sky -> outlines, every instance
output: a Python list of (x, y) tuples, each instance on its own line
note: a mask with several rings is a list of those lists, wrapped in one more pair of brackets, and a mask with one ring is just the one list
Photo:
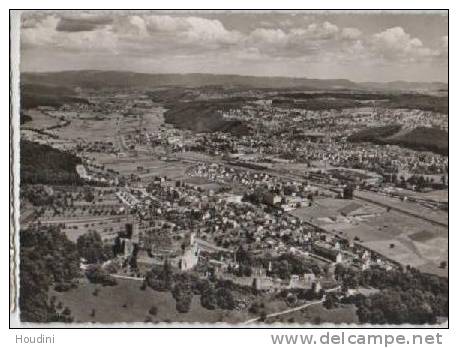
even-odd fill
[(383, 12), (379, 11), (361, 12), (329, 12), (307, 11), (285, 12), (272, 11), (262, 12), (245, 11), (241, 12), (177, 11), (173, 12), (155, 11), (62, 11), (58, 12), (40, 11), (22, 13), (20, 38), (21, 42), (21, 71), (35, 72), (92, 69), (103, 70), (122, 70), (151, 73), (202, 73), (301, 77), (325, 79), (334, 78), (343, 78), (355, 81), (373, 81), (380, 82), (401, 80), (410, 81), (448, 81), (448, 12)]

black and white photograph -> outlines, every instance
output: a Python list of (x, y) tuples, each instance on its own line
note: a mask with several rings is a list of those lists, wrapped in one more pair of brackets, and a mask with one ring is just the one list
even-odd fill
[(18, 326), (60, 327), (129, 325), (153, 328), (157, 326), (256, 327), (429, 327), (448, 328), (449, 316), (449, 15), (448, 10), (27, 10), (11, 12), (16, 24), (10, 46), (17, 48), (13, 108), (17, 113), (10, 120), (13, 217), (10, 232), (10, 307)]

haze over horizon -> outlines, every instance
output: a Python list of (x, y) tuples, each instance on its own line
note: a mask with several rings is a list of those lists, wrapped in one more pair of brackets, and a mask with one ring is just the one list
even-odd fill
[(345, 79), (355, 82), (391, 82), (396, 81), (448, 83), (448, 12), (420, 13), (382, 13), (374, 11), (369, 14), (328, 12), (260, 13), (208, 12), (202, 11), (165, 13), (148, 11), (105, 12), (97, 11), (73, 13), (69, 11), (32, 11), (23, 13), (21, 21), (21, 72), (46, 72), (76, 70), (107, 70), (157, 74), (201, 74), (256, 76), (319, 79)]
[(225, 76), (251, 77), (256, 78), (275, 78), (294, 79), (301, 80), (299, 79), (322, 80), (346, 80), (351, 82), (364, 84), (365, 83), (403, 83), (423, 83), (427, 84), (440, 83), (448, 85), (448, 81), (421, 81), (423, 80), (415, 81), (401, 80), (379, 81), (356, 81), (349, 78), (313, 78), (306, 76), (291, 76), (269, 75), (251, 75), (216, 73), (189, 72), (181, 73), (155, 72), (149, 72), (129, 70), (115, 70), (107, 69), (109, 70), (99, 69), (77, 69), (73, 70), (57, 70), (35, 71), (21, 71), (21, 73), (30, 74), (51, 74), (55, 73), (78, 72), (78, 71), (85, 72), (93, 71), (96, 72), (111, 72), (128, 73), (137, 74), (160, 75), (202, 75)]

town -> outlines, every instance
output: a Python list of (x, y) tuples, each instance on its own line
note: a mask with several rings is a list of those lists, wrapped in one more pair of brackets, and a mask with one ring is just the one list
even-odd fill
[[(35, 105), (21, 110), (21, 238), (48, 230), (57, 231), (77, 247), (77, 270), (56, 280), (47, 292), (61, 311), (60, 320), (93, 322), (126, 321), (165, 322), (169, 321), (251, 323), (257, 322), (342, 323), (437, 323), (448, 316), (448, 147), (426, 141), (438, 134), (448, 138), (448, 114), (421, 106), (397, 107), (386, 103), (384, 92), (348, 92), (269, 89), (250, 90), (173, 87), (143, 90), (138, 88), (78, 90), (80, 100), (51, 105)], [(419, 310), (414, 303), (402, 317), (383, 313), (376, 305), (399, 288), (409, 293), (417, 288), (435, 296), (433, 307), (423, 308), (422, 316), (409, 315), (409, 311)], [(145, 291), (153, 291), (151, 308), (145, 308), (146, 303), (134, 303), (133, 297), (145, 298)], [(78, 297), (86, 300), (86, 306), (77, 306)], [(411, 139), (423, 135), (425, 144)], [(114, 295), (115, 289), (123, 287), (120, 295)], [(366, 299), (375, 298), (372, 308)], [(71, 295), (80, 290), (76, 301)]]

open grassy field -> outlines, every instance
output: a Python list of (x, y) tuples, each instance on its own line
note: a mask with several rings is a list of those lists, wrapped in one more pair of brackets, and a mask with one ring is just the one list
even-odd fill
[(113, 240), (117, 235), (119, 231), (123, 231), (127, 222), (132, 221), (126, 216), (122, 216), (118, 218), (100, 220), (96, 221), (66, 222), (63, 231), (67, 236), (71, 240), (75, 242), (78, 238), (81, 235), (91, 231), (95, 231), (100, 234), (103, 240)]
[(148, 110), (143, 116), (143, 127), (148, 131), (155, 131), (164, 123), (164, 119), (163, 114), (166, 110), (164, 108), (160, 107), (153, 107)]
[[(103, 287), (89, 283), (85, 280), (81, 280), (78, 288), (60, 294), (52, 290), (51, 295), (56, 296), (56, 303), (62, 302), (63, 306), (69, 307), (76, 322), (118, 323), (123, 322), (144, 322), (148, 316), (155, 322), (219, 322), (223, 321), (230, 323), (242, 322), (249, 319), (248, 313), (244, 311), (208, 310), (202, 307), (198, 296), (194, 296), (189, 313), (180, 313), (176, 311), (175, 302), (170, 292), (158, 292), (151, 289), (140, 290), (141, 281), (118, 279), (118, 285), (111, 287)], [(152, 305), (158, 307), (157, 315), (151, 316), (148, 312)], [(93, 293), (96, 288), (100, 290), (96, 297)], [(91, 316), (91, 311), (95, 309), (95, 315)]]
[[(114, 115), (108, 115), (102, 119), (98, 120), (94, 119), (87, 119), (76, 117), (71, 118), (71, 122), (70, 126), (59, 129), (59, 134), (62, 138), (75, 140), (79, 138), (83, 139), (88, 142), (103, 141), (114, 141), (117, 115), (113, 114)], [(91, 132), (87, 132), (89, 128)]]
[(356, 314), (356, 307), (352, 305), (341, 305), (337, 308), (328, 310), (321, 304), (316, 304), (303, 309), (299, 311), (287, 314), (272, 318), (268, 318), (265, 322), (270, 324), (275, 323), (308, 324), (312, 325), (329, 323), (334, 324), (353, 324), (359, 322), (358, 317)]
[(42, 224), (64, 224), (62, 230), (67, 236), (69, 240), (76, 242), (79, 236), (91, 231), (95, 231), (99, 233), (104, 240), (110, 240), (114, 239), (119, 231), (124, 231), (126, 222), (131, 222), (132, 218), (128, 215), (120, 215), (118, 216), (100, 216), (96, 217), (86, 216), (74, 218), (62, 217), (57, 217), (50, 219), (42, 219), (40, 220)]
[(192, 161), (214, 161), (214, 158), (211, 156), (206, 154), (193, 151), (186, 151), (186, 152), (179, 153), (181, 152), (175, 154), (176, 157), (180, 159)]
[[(326, 221), (332, 221), (328, 218), (334, 219), (342, 216), (341, 211), (345, 211), (346, 208), (354, 205), (354, 201), (330, 198), (319, 198), (314, 200), (312, 207), (306, 207), (295, 210), (292, 215), (314, 222), (318, 224), (326, 223)], [(358, 208), (361, 213), (372, 214), (380, 214), (386, 210), (374, 205), (358, 202), (359, 208)]]
[(59, 124), (60, 122), (59, 118), (50, 116), (46, 113), (36, 109), (31, 109), (33, 110), (28, 110), (26, 114), (31, 117), (30, 121), (21, 126), (21, 128), (26, 129), (44, 129), (46, 128), (55, 126)]
[[(180, 179), (184, 177), (186, 170), (190, 165), (189, 163), (185, 163), (178, 161), (165, 161), (149, 156), (131, 156), (124, 158), (116, 158), (112, 156), (99, 157), (99, 159), (106, 167), (117, 171), (122, 175), (127, 175), (134, 174), (143, 177), (162, 176), (166, 176), (172, 179)], [(143, 169), (139, 171), (138, 168), (140, 162)]]

